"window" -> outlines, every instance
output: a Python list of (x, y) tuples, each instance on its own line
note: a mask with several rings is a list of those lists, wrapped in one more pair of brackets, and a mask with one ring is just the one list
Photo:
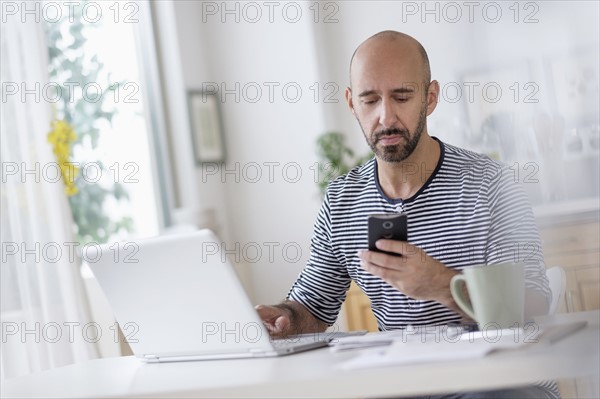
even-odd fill
[(159, 192), (156, 185), (157, 179), (152, 165), (154, 161), (152, 136), (147, 123), (144, 93), (147, 88), (142, 82), (136, 30), (139, 24), (150, 22), (140, 18), (142, 8), (146, 3), (130, 2), (85, 2), (63, 11), (61, 19), (55, 22), (46, 19), (52, 96), (55, 119), (66, 122), (76, 134), (72, 144), (70, 158), (75, 175), (72, 182), (74, 186), (68, 193), (78, 241), (82, 245), (89, 242), (101, 243), (125, 238), (156, 235), (162, 223)]

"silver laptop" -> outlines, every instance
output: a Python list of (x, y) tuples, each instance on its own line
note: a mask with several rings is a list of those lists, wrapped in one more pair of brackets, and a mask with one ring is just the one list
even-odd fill
[(247, 296), (234, 270), (222, 250), (222, 243), (210, 230), (201, 230), (196, 232), (100, 246), (90, 246), (82, 253), (110, 303), (117, 321), (122, 328), (134, 354), (144, 362), (162, 362), (274, 356), (284, 355), (326, 346), (331, 338), (324, 334), (308, 334), (300, 338), (272, 340)]

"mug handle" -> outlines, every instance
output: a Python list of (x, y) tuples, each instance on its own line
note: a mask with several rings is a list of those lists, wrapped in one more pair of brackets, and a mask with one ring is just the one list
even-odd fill
[(460, 308), (470, 317), (474, 320), (476, 320), (472, 305), (466, 297), (462, 288), (467, 285), (464, 275), (461, 274), (453, 276), (450, 283), (450, 288), (452, 296), (455, 301)]

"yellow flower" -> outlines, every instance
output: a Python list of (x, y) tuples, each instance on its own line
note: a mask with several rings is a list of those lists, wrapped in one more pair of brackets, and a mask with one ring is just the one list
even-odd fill
[(72, 127), (65, 120), (54, 120), (51, 124), (52, 128), (47, 137), (49, 143), (51, 143), (53, 147), (53, 152), (56, 156), (63, 180), (67, 196), (75, 195), (78, 191), (75, 185), (75, 179), (79, 173), (79, 168), (70, 162), (69, 157), (70, 159), (71, 146), (77, 137)]
[(66, 195), (68, 196), (72, 196), (76, 194), (77, 194), (78, 190), (76, 186), (72, 185), (66, 185), (65, 190)]

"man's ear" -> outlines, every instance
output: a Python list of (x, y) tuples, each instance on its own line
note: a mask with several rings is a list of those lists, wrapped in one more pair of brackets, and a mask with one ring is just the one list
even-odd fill
[(345, 97), (348, 105), (353, 115), (355, 115), (355, 112), (353, 104), (352, 96), (352, 92), (350, 87), (347, 87), (345, 91)]
[(439, 84), (436, 80), (432, 80), (429, 85), (426, 96), (427, 100), (427, 116), (429, 116), (435, 109), (438, 103), (439, 93), (440, 91)]

